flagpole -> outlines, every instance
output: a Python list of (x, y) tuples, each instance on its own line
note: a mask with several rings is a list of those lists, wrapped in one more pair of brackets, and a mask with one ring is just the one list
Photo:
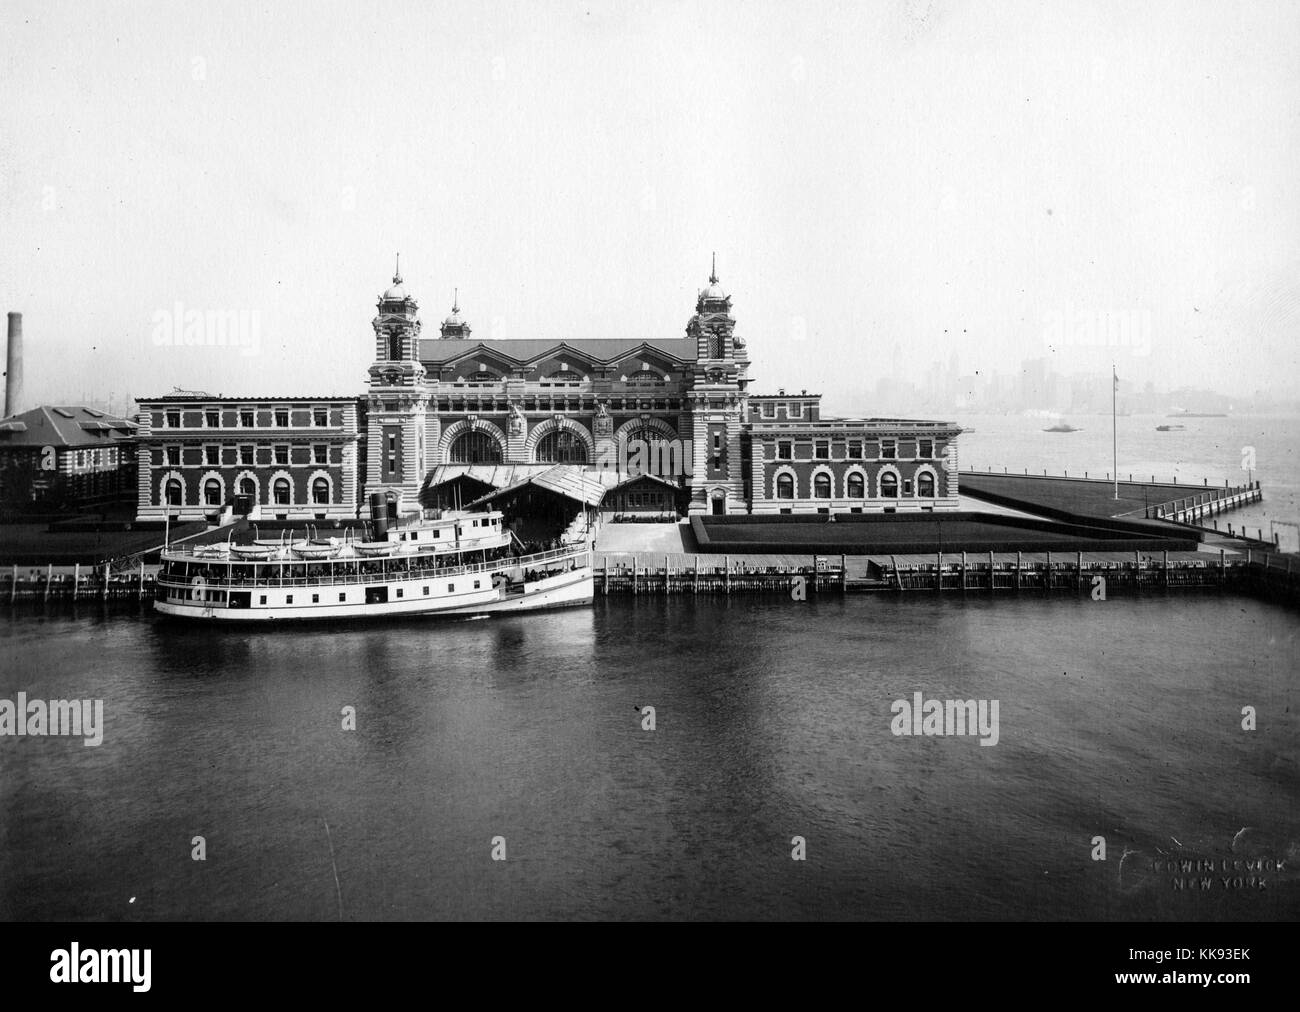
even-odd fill
[(1112, 367), (1112, 438), (1113, 460), (1114, 494), (1114, 499), (1118, 501), (1117, 438), (1116, 411), (1118, 380), (1113, 362)]

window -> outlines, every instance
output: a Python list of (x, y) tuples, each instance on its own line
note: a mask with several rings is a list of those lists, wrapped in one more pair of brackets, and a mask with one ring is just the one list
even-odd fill
[(561, 429), (545, 435), (536, 446), (535, 457), (536, 462), (553, 463), (572, 463), (583, 464), (588, 462), (587, 450), (584, 442), (571, 430)]
[(803, 403), (798, 401), (789, 403), (787, 410), (789, 418), (801, 418), (803, 415)]
[(217, 479), (211, 478), (206, 481), (204, 485), (204, 500), (206, 505), (211, 506), (219, 506), (221, 503), (221, 484)]
[(481, 584), (480, 580), (475, 580), (473, 585), (474, 589), (479, 589), (481, 585)]
[(181, 505), (183, 502), (183, 487), (180, 481), (176, 479), (171, 479), (167, 481), (165, 489), (165, 500), (168, 505)]
[(239, 480), (239, 494), (256, 497), (256, 485), (254, 481), (251, 477), (245, 477)]
[(723, 358), (723, 348), (724, 344), (722, 335), (718, 333), (709, 333), (707, 337), (707, 348), (706, 357), (714, 359)]
[(449, 583), (447, 586), (448, 593), (454, 593), (454, 584)]
[(205, 412), (205, 425), (210, 428), (215, 428), (220, 427), (220, 414), (219, 410), (213, 409), (207, 409)]
[(328, 416), (328, 410), (322, 407), (313, 408), (313, 425), (320, 427), (325, 427), (329, 425)]
[(259, 604), (264, 605), (267, 603), (267, 595), (259, 595)]
[(814, 498), (823, 499), (827, 499), (831, 498), (832, 493), (830, 476), (823, 472), (814, 476)]
[(181, 415), (179, 410), (168, 410), (165, 415), (165, 423), (166, 427), (177, 428), (181, 426)]
[(847, 497), (851, 499), (858, 499), (865, 498), (865, 482), (862, 474), (855, 472), (848, 475), (846, 488), (847, 492)]
[(762, 402), (760, 409), (761, 416), (764, 418), (775, 418), (775, 406), (774, 402)]
[(220, 447), (213, 445), (205, 445), (204, 450), (204, 455), (205, 463), (210, 466), (220, 466)]
[(256, 426), (255, 413), (252, 408), (240, 408), (239, 413), (239, 423), (241, 427), (252, 428)]
[(430, 588), (427, 585), (422, 588), (424, 596), (429, 596), (430, 592)]
[(246, 466), (253, 466), (255, 462), (255, 447), (250, 444), (246, 444), (239, 447), (239, 464)]
[(776, 481), (776, 497), (779, 499), (794, 499), (794, 477), (788, 473), (779, 474)]
[(294, 595), (290, 594), (286, 596), (286, 604), (292, 605), (294, 601)]
[(312, 488), (312, 502), (315, 504), (328, 504), (330, 500), (330, 485), (327, 479), (323, 477), (318, 477), (313, 481)]
[(403, 588), (398, 588), (396, 591), (396, 597), (401, 599), (404, 595)]
[(346, 601), (346, 593), (339, 593), (338, 598), (339, 602), (342, 603)]
[(793, 459), (793, 446), (792, 442), (786, 441), (778, 442), (778, 450), (777, 457), (781, 460), (789, 460)]
[(934, 455), (934, 443), (932, 439), (920, 439), (918, 445), (918, 457), (924, 459), (931, 459)]
[(317, 464), (328, 464), (328, 448), (326, 444), (313, 444), (312, 451), (313, 462)]
[(273, 487), (273, 500), (276, 505), (286, 505), (290, 503), (291, 499), (291, 489), (290, 482), (285, 478), (282, 477), (275, 480)]
[(848, 457), (851, 459), (863, 459), (863, 445), (861, 441), (857, 440), (850, 440), (848, 443)]
[(319, 603), (319, 593), (313, 593), (312, 598), (312, 603)]
[(897, 459), (897, 442), (893, 439), (886, 439), (881, 441), (881, 457), (884, 459)]
[(917, 484), (918, 496), (926, 498), (933, 498), (935, 494), (935, 485), (934, 476), (928, 472), (922, 472), (917, 478)]
[(904, 480), (903, 486), (904, 494), (910, 496), (912, 493), (912, 479), (909, 478)]
[(628, 385), (637, 386), (663, 386), (665, 383), (665, 377), (651, 369), (644, 368), (638, 372), (628, 375), (626, 381)]
[(274, 446), (274, 462), (278, 465), (289, 465), (289, 446), (282, 444)]
[(815, 444), (815, 459), (830, 459), (829, 441), (817, 441)]
[(462, 434), (454, 440), (449, 450), (450, 463), (500, 463), (504, 460), (499, 442), (485, 431), (470, 431)]
[(883, 473), (880, 479), (880, 495), (884, 498), (896, 498), (898, 495), (898, 479), (896, 475), (891, 472)]
[(168, 446), (165, 450), (167, 465), (175, 467), (181, 465), (181, 448), (178, 446)]
[(276, 427), (289, 427), (289, 410), (286, 408), (276, 408), (274, 411), (274, 423)]

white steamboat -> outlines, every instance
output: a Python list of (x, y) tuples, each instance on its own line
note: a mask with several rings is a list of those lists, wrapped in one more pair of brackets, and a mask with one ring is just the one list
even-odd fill
[(390, 529), (380, 523), (375, 541), (354, 540), (350, 537), (165, 548), (157, 581), (155, 610), (166, 615), (218, 621), (339, 620), (402, 616), (465, 616), (528, 611), (590, 604), (594, 589), (590, 550), (583, 544), (530, 554), (517, 554), (518, 543), (499, 512), (451, 514)]

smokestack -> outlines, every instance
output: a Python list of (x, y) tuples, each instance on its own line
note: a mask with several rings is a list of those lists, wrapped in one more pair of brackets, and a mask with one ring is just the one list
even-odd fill
[(5, 379), (5, 397), (4, 416), (13, 415), (21, 410), (22, 386), (22, 314), (18, 312), (8, 312), (7, 360)]

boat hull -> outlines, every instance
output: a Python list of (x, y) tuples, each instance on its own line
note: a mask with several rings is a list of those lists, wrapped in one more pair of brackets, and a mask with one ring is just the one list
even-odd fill
[[(583, 567), (516, 587), (499, 586), (427, 599), (414, 593), (399, 600), (395, 595), (398, 585), (391, 585), (387, 601), (375, 602), (277, 604), (273, 606), (237, 608), (198, 601), (155, 600), (155, 611), (161, 615), (184, 620), (247, 623), (342, 621), (405, 618), (458, 618), (529, 612), (591, 605), (594, 598), (594, 576), (590, 567)], [(414, 591), (418, 584), (401, 585), (404, 591)], [(337, 592), (338, 586), (327, 588)]]

